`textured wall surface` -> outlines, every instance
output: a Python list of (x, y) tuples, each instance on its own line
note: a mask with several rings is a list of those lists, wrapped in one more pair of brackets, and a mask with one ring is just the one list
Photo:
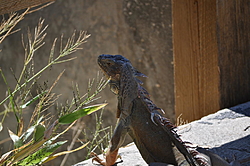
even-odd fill
[[(126, 0), (122, 1), (110, 0), (106, 1), (86, 0), (57, 0), (54, 4), (37, 12), (27, 15), (23, 21), (18, 26), (22, 30), (10, 36), (5, 40), (1, 46), (0, 59), (0, 67), (4, 72), (11, 86), (14, 86), (15, 80), (11, 74), (10, 67), (18, 76), (22, 67), (24, 51), (21, 42), (21, 34), (26, 34), (28, 26), (31, 30), (36, 25), (40, 17), (45, 19), (45, 24), (49, 24), (47, 35), (45, 39), (46, 45), (37, 51), (35, 59), (35, 70), (42, 68), (48, 61), (49, 54), (52, 43), (55, 37), (59, 38), (63, 33), (65, 38), (70, 37), (74, 31), (85, 30), (92, 35), (84, 45), (82, 49), (73, 54), (78, 57), (75, 61), (53, 66), (37, 81), (41, 85), (46, 84), (51, 85), (59, 73), (64, 69), (67, 69), (54, 90), (55, 93), (61, 94), (59, 101), (63, 102), (73, 97), (72, 86), (72, 82), (79, 84), (80, 92), (82, 93), (86, 92), (88, 80), (95, 77), (99, 69), (96, 62), (98, 54), (120, 54), (131, 60), (132, 64), (140, 71), (149, 77), (144, 80), (144, 85), (151, 95), (152, 100), (160, 107), (164, 109), (168, 118), (174, 119), (174, 99), (172, 41), (171, 30), (171, 1), (165, 1), (157, 0), (153, 1), (147, 0), (138, 1)], [(108, 101), (109, 105), (105, 108), (104, 115), (104, 122), (106, 125), (115, 124), (116, 98), (107, 87), (101, 94), (102, 98), (98, 102)], [(73, 164), (82, 160), (84, 156), (82, 152), (77, 152), (70, 156), (70, 160), (66, 165)], [(6, 87), (2, 79), (0, 79), (0, 87), (1, 91), (0, 98), (2, 100), (5, 94)], [(93, 125), (94, 115), (86, 118), (88, 125)], [(5, 129), (0, 136), (2, 140), (7, 137)], [(5, 152), (9, 145), (5, 145), (0, 150)], [(15, 131), (15, 125), (7, 126)], [(54, 109), (52, 106), (48, 111), (53, 113)], [(11, 115), (7, 119), (14, 120)], [(31, 113), (27, 111), (27, 117)]]

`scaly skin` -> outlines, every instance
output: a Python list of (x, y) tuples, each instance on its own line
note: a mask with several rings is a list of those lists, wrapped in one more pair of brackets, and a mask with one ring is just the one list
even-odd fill
[(96, 156), (93, 160), (98, 161), (101, 165), (110, 166), (116, 164), (118, 150), (121, 146), (127, 133), (128, 133), (135, 143), (146, 163), (153, 165), (165, 165), (184, 166), (188, 165), (195, 166), (201, 165), (214, 166), (229, 166), (229, 164), (218, 156), (208, 151), (204, 150), (200, 153), (194, 148), (188, 147), (179, 137), (176, 133), (174, 126), (165, 118), (159, 113), (160, 109), (150, 100), (148, 92), (141, 86), (142, 82), (136, 76), (146, 76), (139, 72), (131, 65), (130, 61), (120, 55), (100, 55), (98, 58), (98, 64), (107, 76), (111, 78), (110, 83), (111, 91), (115, 93), (118, 97), (118, 103), (117, 116), (119, 120), (118, 124), (115, 129), (114, 133), (110, 142), (110, 146), (106, 155), (105, 162)]

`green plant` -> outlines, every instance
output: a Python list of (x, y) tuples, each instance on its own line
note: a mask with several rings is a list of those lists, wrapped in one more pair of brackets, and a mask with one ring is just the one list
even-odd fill
[[(60, 49), (57, 54), (55, 50), (57, 39), (54, 40), (50, 53), (48, 63), (41, 69), (37, 71), (34, 70), (34, 58), (36, 51), (42, 47), (45, 43), (43, 41), (46, 35), (46, 30), (48, 26), (44, 26), (44, 20), (39, 20), (38, 26), (34, 30), (34, 36), (30, 30), (28, 30), (27, 44), (26, 45), (23, 39), (23, 44), (25, 52), (24, 64), (21, 72), (18, 77), (14, 75), (17, 82), (15, 88), (11, 88), (1, 68), (0, 71), (1, 75), (6, 85), (8, 94), (7, 97), (0, 101), (0, 106), (4, 106), (5, 110), (0, 113), (1, 114), (0, 131), (2, 130), (4, 121), (9, 113), (14, 113), (17, 124), (17, 127), (15, 132), (9, 130), (10, 137), (13, 142), (13, 149), (1, 156), (0, 161), (0, 165), (39, 165), (47, 162), (61, 155), (64, 155), (84, 148), (89, 142), (85, 143), (80, 147), (75, 149), (57, 153), (54, 153), (56, 149), (68, 141), (58, 141), (58, 138), (70, 129), (76, 122), (80, 118), (86, 115), (88, 115), (106, 106), (106, 103), (87, 106), (91, 101), (98, 99), (97, 94), (106, 86), (108, 82), (98, 78), (96, 82), (94, 78), (89, 84), (88, 92), (81, 96), (79, 93), (78, 86), (76, 86), (76, 94), (73, 98), (70, 103), (65, 105), (60, 108), (58, 118), (49, 114), (45, 114), (45, 111), (55, 104), (59, 96), (53, 93), (53, 89), (60, 79), (64, 71), (61, 72), (50, 87), (41, 88), (36, 89), (37, 93), (35, 96), (32, 92), (38, 80), (44, 71), (50, 67), (50, 66), (70, 61), (77, 57), (68, 57), (73, 53), (78, 50), (90, 35), (82, 31), (76, 36), (75, 31), (73, 34), (67, 41), (63, 47), (63, 37), (61, 37)], [(24, 123), (23, 118), (24, 114), (24, 110), (28, 108), (31, 104), (35, 105), (34, 110), (27, 128)], [(14, 26), (24, 16), (15, 14), (4, 25), (9, 26), (8, 22)], [(66, 129), (58, 133), (57, 130), (60, 126), (66, 124), (70, 125)], [(96, 89), (92, 93), (91, 89), (95, 81), (97, 85)], [(10, 34), (9, 30), (13, 29), (12, 25), (7, 31)]]
[(91, 153), (95, 151), (97, 149), (101, 152), (102, 152), (104, 148), (108, 147), (110, 139), (111, 139), (112, 133), (112, 126), (104, 127), (103, 124), (102, 115), (103, 117), (103, 109), (98, 117), (97, 113), (96, 115), (95, 113), (96, 124), (95, 129), (94, 131), (90, 131), (91, 133), (90, 135), (94, 137), (89, 138), (86, 129), (84, 129), (84, 134), (87, 140), (90, 140), (90, 142), (87, 146), (87, 154), (85, 159), (88, 160), (91, 155)]
[(13, 31), (13, 29), (24, 17), (29, 11), (29, 9), (26, 10), (26, 11), (19, 15), (16, 13), (11, 13), (8, 18), (9, 19), (5, 19), (3, 18), (0, 25), (0, 44), (2, 43), (5, 38), (9, 35), (14, 33), (18, 31), (18, 29)]

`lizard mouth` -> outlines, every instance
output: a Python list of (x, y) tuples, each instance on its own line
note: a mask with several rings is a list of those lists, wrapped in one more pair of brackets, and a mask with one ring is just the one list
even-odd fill
[(105, 70), (105, 66), (98, 60), (98, 64), (104, 76), (108, 79), (111, 77), (113, 76), (109, 74), (109, 71)]
[(107, 56), (102, 55), (101, 54), (98, 58), (97, 62), (100, 68), (106, 77), (107, 79), (118, 80), (119, 80), (120, 77), (119, 68), (120, 67), (116, 67), (119, 66), (119, 63), (116, 65), (115, 66), (114, 61), (107, 58), (105, 57)]

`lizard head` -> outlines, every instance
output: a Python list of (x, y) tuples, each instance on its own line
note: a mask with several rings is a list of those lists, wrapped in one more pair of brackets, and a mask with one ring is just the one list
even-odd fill
[[(110, 78), (109, 84), (110, 86), (111, 91), (116, 94), (120, 93), (119, 92), (120, 77), (121, 75), (122, 69), (124, 66), (125, 65), (129, 66), (133, 74), (132, 76), (135, 77), (139, 76), (146, 77), (146, 76), (135, 69), (131, 64), (129, 60), (124, 57), (120, 55), (111, 55), (103, 54), (98, 56), (98, 63), (100, 67), (107, 77)], [(142, 84), (142, 82), (138, 79), (135, 80), (140, 84)]]
[(98, 59), (98, 63), (100, 67), (104, 73), (109, 79), (110, 77), (109, 85), (112, 92), (117, 95), (119, 92), (119, 88), (121, 72), (122, 66), (127, 63), (130, 63), (130, 61), (124, 57), (120, 55), (113, 55), (101, 54), (103, 55), (99, 55)]
[(98, 63), (100, 67), (103, 71), (107, 77), (110, 77), (112, 81), (119, 81), (121, 72), (122, 65), (124, 65), (126, 63), (130, 63), (130, 61), (122, 56), (120, 55), (113, 55), (101, 54), (103, 55), (99, 55), (98, 59)]

